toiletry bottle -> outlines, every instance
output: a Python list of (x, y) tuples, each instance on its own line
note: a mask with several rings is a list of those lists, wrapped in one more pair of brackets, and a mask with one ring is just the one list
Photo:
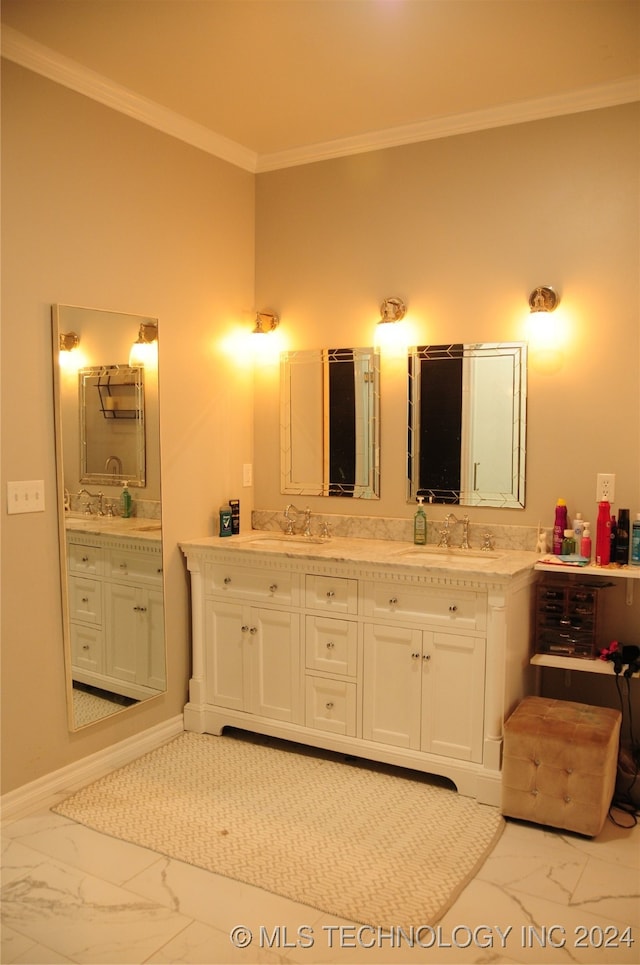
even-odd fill
[(423, 499), (425, 498), (419, 495), (418, 500), (419, 505), (414, 517), (414, 544), (419, 545), (426, 545), (427, 539), (427, 518), (423, 506)]
[(590, 532), (590, 523), (585, 521), (584, 526), (583, 535), (581, 540), (580, 551), (581, 556), (586, 559), (591, 560), (592, 550), (592, 540)]
[(576, 552), (580, 553), (581, 542), (584, 529), (584, 522), (582, 518), (582, 514), (577, 512), (573, 520), (573, 527), (576, 546)]
[(631, 555), (630, 559), (631, 565), (640, 566), (640, 513), (636, 513), (635, 519), (633, 523), (631, 537)]
[(609, 565), (610, 555), (610, 521), (611, 517), (610, 508), (610, 504), (607, 500), (599, 501), (598, 508), (598, 515), (596, 527), (596, 542), (595, 559), (596, 565), (605, 566)]
[(121, 496), (121, 514), (123, 518), (128, 518), (131, 516), (132, 498), (128, 488), (128, 482), (125, 480)]
[(562, 555), (565, 556), (575, 555), (576, 545), (574, 534), (574, 530), (570, 529), (565, 529), (564, 531), (562, 545)]
[(613, 564), (616, 560), (617, 528), (616, 518), (615, 514), (611, 514), (610, 521), (610, 547), (609, 562)]
[(622, 565), (627, 565), (629, 561), (629, 533), (630, 525), (628, 509), (620, 509), (618, 513), (616, 542), (615, 557), (615, 562)]
[(232, 514), (231, 507), (227, 504), (220, 507), (219, 514), (220, 526), (219, 533), (220, 537), (232, 536)]
[(567, 527), (567, 507), (564, 499), (559, 498), (556, 505), (554, 526), (553, 531), (553, 554), (557, 555), (561, 555), (562, 551), (562, 542), (564, 535), (564, 531)]
[(240, 531), (240, 503), (239, 499), (229, 499), (229, 505), (231, 509), (232, 517), (232, 535), (238, 535)]

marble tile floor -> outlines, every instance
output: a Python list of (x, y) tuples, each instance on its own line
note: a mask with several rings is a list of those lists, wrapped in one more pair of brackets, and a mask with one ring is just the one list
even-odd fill
[(510, 820), (491, 855), (436, 928), (377, 929), (335, 919), (316, 910), (92, 831), (48, 811), (40, 811), (3, 827), (2, 936), (1, 963), (264, 963), (433, 963), (451, 965), (458, 963), (595, 963), (637, 963), (640, 959), (640, 826), (622, 830), (609, 821), (595, 840)]

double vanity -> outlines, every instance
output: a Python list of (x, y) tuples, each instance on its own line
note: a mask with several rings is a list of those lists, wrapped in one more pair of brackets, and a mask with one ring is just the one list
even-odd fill
[(87, 516), (65, 518), (68, 577), (68, 598), (72, 677), (74, 682), (98, 688), (109, 693), (140, 700), (166, 690), (161, 530), (160, 521), (154, 519)]
[(531, 692), (530, 633), (535, 552), (457, 550), (390, 540), (336, 537), (326, 540), (256, 530), (246, 535), (181, 542), (192, 581), (193, 669), (184, 717), (186, 730), (218, 734), (228, 725), (364, 758), (416, 769), (449, 778), (461, 793), (493, 805), (499, 804), (503, 723), (522, 697)]

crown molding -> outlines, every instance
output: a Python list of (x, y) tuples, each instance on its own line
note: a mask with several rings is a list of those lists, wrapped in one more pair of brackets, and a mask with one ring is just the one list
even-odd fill
[(2, 26), (2, 56), (49, 79), (147, 125), (166, 133), (221, 159), (253, 173), (257, 170), (257, 154), (240, 145), (181, 115), (163, 107), (150, 99), (145, 98), (47, 47), (34, 41), (12, 28)]
[(640, 100), (640, 75), (607, 84), (573, 91), (558, 95), (509, 103), (488, 109), (440, 117), (413, 124), (306, 146), (276, 153), (259, 155), (256, 173), (261, 173), (356, 154), (510, 125), (619, 105)]
[(5, 26), (2, 30), (2, 56), (20, 65), (139, 121), (252, 173), (260, 173), (429, 140), (624, 104), (640, 100), (640, 75), (635, 75), (607, 84), (566, 92), (562, 94), (504, 104), (493, 108), (431, 119), (413, 124), (261, 155), (122, 86), (14, 30)]

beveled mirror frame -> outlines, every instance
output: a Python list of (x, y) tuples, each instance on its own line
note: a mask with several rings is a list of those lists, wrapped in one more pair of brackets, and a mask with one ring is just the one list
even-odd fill
[[(371, 347), (307, 350), (282, 353), (280, 363), (281, 453), (281, 493), (291, 495), (340, 496), (354, 498), (378, 499), (380, 495), (380, 357), (377, 349)], [(354, 481), (345, 483), (341, 478), (331, 478), (331, 463), (332, 412), (337, 411), (330, 395), (331, 376), (330, 367), (347, 361), (354, 365), (354, 392), (355, 472)], [(298, 475), (298, 451), (301, 444), (312, 453), (307, 463), (317, 467), (315, 471)]]
[[(425, 502), (521, 509), (525, 506), (526, 416), (527, 384), (527, 343), (512, 342), (506, 343), (480, 343), (418, 346), (409, 350), (407, 391), (408, 409), (407, 498), (412, 503), (419, 494), (425, 496)], [(421, 446), (424, 441), (420, 421), (422, 407), (420, 397), (421, 369), (423, 362), (435, 363), (462, 359), (460, 408), (462, 413), (462, 425), (460, 429), (460, 489), (427, 488), (420, 477)], [(503, 407), (501, 424), (505, 448), (503, 456), (508, 468), (505, 472), (506, 486), (494, 489), (480, 489), (476, 482), (477, 464), (471, 449), (473, 412), (474, 368), (483, 359), (501, 361), (505, 398), (511, 404)], [(495, 453), (497, 427), (490, 441)], [(466, 488), (463, 484), (465, 479), (473, 481)], [(498, 391), (496, 381), (492, 387), (494, 392)]]

